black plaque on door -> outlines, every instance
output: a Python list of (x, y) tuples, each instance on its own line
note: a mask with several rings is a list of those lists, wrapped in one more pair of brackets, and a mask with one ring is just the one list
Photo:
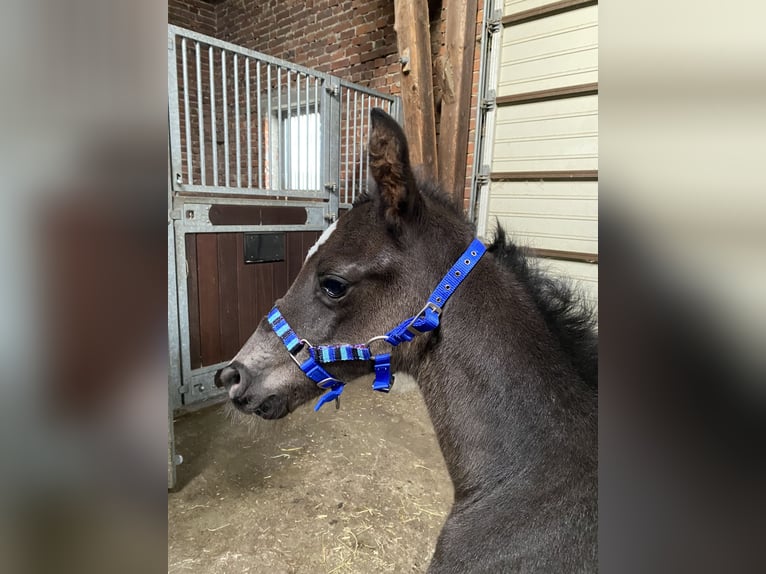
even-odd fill
[(244, 233), (244, 259), (245, 263), (258, 263), (284, 261), (285, 255), (285, 237), (284, 233)]

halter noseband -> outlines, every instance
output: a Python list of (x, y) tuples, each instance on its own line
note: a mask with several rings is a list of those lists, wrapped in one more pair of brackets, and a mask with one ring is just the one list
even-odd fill
[[(322, 365), (335, 362), (350, 361), (374, 361), (375, 379), (372, 388), (377, 391), (388, 392), (392, 386), (391, 353), (373, 355), (369, 345), (377, 341), (385, 342), (394, 347), (403, 342), (409, 342), (416, 336), (436, 329), (439, 325), (439, 319), (443, 306), (486, 251), (486, 247), (478, 239), (474, 239), (466, 250), (458, 259), (431, 294), (423, 309), (416, 315), (407, 319), (384, 335), (374, 337), (364, 344), (348, 345), (313, 346), (306, 340), (298, 337), (276, 306), (269, 313), (268, 320), (273, 330), (281, 339), (291, 358), (306, 376), (327, 392), (321, 396), (315, 407), (315, 411), (329, 401), (336, 400), (336, 406), (339, 405), (339, 398), (346, 383), (329, 374)], [(309, 357), (301, 363), (296, 356), (304, 347), (308, 347)]]

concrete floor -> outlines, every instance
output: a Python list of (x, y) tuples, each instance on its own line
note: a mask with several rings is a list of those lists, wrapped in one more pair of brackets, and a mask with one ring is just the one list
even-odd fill
[(424, 405), (413, 382), (400, 377), (389, 396), (370, 391), (371, 378), (346, 385), (340, 411), (329, 405), (316, 414), (308, 405), (278, 422), (232, 415), (227, 406), (218, 405), (178, 418), (175, 426), (177, 450), (186, 460), (178, 469), (178, 487), (168, 495), (168, 573), (348, 573), (425, 572), (439, 532), (452, 501), (452, 487)]

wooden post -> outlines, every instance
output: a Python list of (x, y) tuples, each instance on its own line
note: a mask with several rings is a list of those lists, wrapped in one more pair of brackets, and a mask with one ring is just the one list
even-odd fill
[(427, 0), (395, 0), (395, 29), (397, 36), (398, 53), (402, 62), (401, 79), (401, 86), (405, 123), (405, 132), (409, 143), (410, 159), (413, 165), (421, 165), (424, 174), (434, 179), (438, 178), (437, 150), (430, 36)]
[(442, 189), (453, 197), (459, 205), (463, 205), (470, 120), (470, 110), (473, 75), (473, 64), (476, 32), (477, 0), (450, 0), (446, 15), (446, 54), (442, 83), (444, 87), (442, 100), (438, 148), (439, 158), (439, 181)]

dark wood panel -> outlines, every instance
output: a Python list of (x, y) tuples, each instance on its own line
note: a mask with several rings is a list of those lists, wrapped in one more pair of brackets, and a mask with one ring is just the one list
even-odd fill
[(276, 298), (273, 289), (274, 263), (262, 263), (256, 265), (255, 298), (255, 309), (256, 321), (259, 322), (268, 312), (271, 308)]
[(507, 172), (492, 172), (489, 177), (493, 181), (598, 181), (598, 170), (569, 170), (565, 171), (529, 171)]
[(302, 232), (286, 233), (286, 256), (288, 284), (291, 284), (297, 276), (302, 266), (303, 261), (302, 257), (303, 253)]
[(598, 4), (597, 0), (561, 0), (561, 1), (548, 4), (523, 11), (503, 17), (501, 21), (504, 26), (515, 25), (539, 19), (585, 7)]
[(504, 96), (500, 96), (496, 98), (496, 106), (501, 106), (516, 105), (544, 101), (570, 98), (598, 94), (598, 82), (536, 91)]
[(273, 272), (273, 288), (274, 300), (281, 298), (287, 291), (290, 284), (288, 276), (288, 268), (287, 261), (274, 263)]
[(277, 299), (285, 294), (289, 286), (300, 271), (307, 252), (319, 237), (320, 232), (286, 232), (286, 260), (281, 262), (244, 264), (244, 233), (206, 233), (187, 236), (187, 257), (189, 268), (188, 282), (189, 300), (191, 367), (195, 369), (231, 359), (252, 334)]
[(217, 234), (202, 233), (196, 235), (197, 243), (197, 254), (200, 326), (201, 354), (201, 362), (202, 366), (214, 364), (222, 360), (220, 329), (219, 291)]
[(240, 347), (239, 342), (239, 311), (237, 269), (241, 260), (237, 260), (237, 233), (232, 233), (218, 234), (218, 264), (219, 286), (220, 329), (221, 349), (225, 360), (232, 359)]
[(185, 234), (185, 240), (187, 271), (188, 316), (189, 324), (190, 350), (190, 360), (191, 368), (194, 369), (201, 367), (200, 334), (199, 301), (198, 284), (197, 261), (196, 234)]
[(210, 207), (209, 218), (213, 225), (303, 225), (307, 219), (307, 212), (305, 208), (301, 207), (259, 206), (218, 204)]
[(237, 263), (236, 272), (238, 289), (239, 339), (239, 346), (241, 347), (253, 333), (257, 325), (255, 309), (255, 285), (256, 265), (244, 265), (244, 233), (237, 233)]

